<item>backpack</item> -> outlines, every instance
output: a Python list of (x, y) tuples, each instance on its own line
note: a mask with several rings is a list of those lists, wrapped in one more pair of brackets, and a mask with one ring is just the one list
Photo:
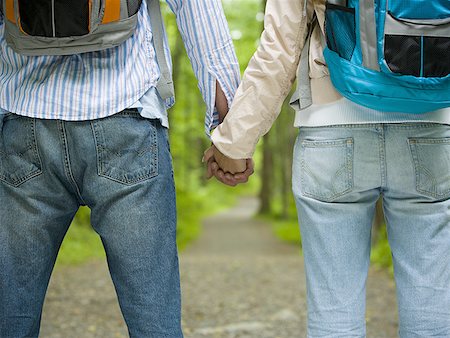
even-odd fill
[(443, 108), (450, 107), (450, 0), (336, 0), (326, 2), (325, 25), (327, 47), (324, 51), (324, 56), (328, 66), (332, 83), (343, 96), (358, 104), (377, 110), (389, 112), (423, 113)]
[(121, 43), (131, 36), (137, 24), (137, 13), (143, 0), (29, 0), (2, 0), (5, 17), (5, 38), (9, 46), (19, 53), (25, 55), (68, 55), (111, 48)]
[[(133, 35), (137, 25), (138, 13), (143, 0), (1, 0), (0, 10), (4, 13), (5, 39), (8, 45), (17, 53), (30, 56), (49, 55), (69, 55), (102, 50), (118, 46)], [(147, 0), (149, 13), (151, 17), (156, 56), (161, 70), (161, 77), (157, 87), (161, 97), (165, 99), (172, 96), (174, 91), (170, 72), (166, 60), (163, 42), (163, 24), (158, 0)]]

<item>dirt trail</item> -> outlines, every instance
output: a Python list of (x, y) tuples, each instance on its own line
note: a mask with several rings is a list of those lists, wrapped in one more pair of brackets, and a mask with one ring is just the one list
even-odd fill
[[(204, 221), (204, 230), (201, 237), (180, 255), (183, 298), (183, 325), (186, 338), (230, 338), (234, 337), (257, 338), (299, 338), (304, 336), (306, 319), (306, 307), (303, 262), (297, 247), (283, 243), (274, 237), (268, 224), (253, 218), (258, 206), (255, 198), (241, 199), (238, 206)], [(95, 261), (76, 267), (63, 267), (56, 269), (50, 286), (44, 311), (41, 336), (47, 338), (60, 338), (128, 337), (105, 263)], [(369, 274), (367, 304), (367, 338), (396, 338), (397, 323), (394, 284), (386, 272), (371, 270)]]

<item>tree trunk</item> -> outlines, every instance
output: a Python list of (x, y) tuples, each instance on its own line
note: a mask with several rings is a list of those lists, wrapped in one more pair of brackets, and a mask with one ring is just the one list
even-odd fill
[[(273, 159), (271, 146), (270, 142), (270, 138), (269, 133), (262, 138), (263, 146), (262, 157), (261, 180), (261, 187), (259, 195), (260, 203), (260, 207), (259, 214), (269, 214), (271, 211), (271, 206), (273, 187)], [(261, 2), (262, 10), (265, 10), (267, 0), (262, 0)]]
[(259, 214), (268, 214), (272, 211), (271, 204), (273, 193), (273, 179), (274, 181), (273, 172), (273, 159), (271, 146), (270, 141), (270, 132), (263, 137), (263, 156), (262, 160), (261, 177), (262, 182), (259, 196), (260, 200), (260, 207)]

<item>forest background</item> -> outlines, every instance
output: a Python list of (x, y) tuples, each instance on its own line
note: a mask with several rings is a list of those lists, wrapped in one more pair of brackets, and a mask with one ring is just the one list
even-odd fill
[[(227, 187), (214, 180), (206, 181), (204, 164), (200, 163), (203, 153), (209, 146), (210, 142), (204, 133), (204, 117), (205, 107), (197, 86), (197, 81), (194, 75), (181, 38), (178, 32), (174, 15), (162, 1), (164, 17), (171, 47), (174, 68), (173, 73), (176, 92), (176, 106), (169, 111), (171, 149), (173, 158), (177, 196), (178, 218), (178, 243), (181, 250), (201, 234), (201, 222), (204, 217), (231, 206), (243, 195), (257, 196), (260, 201), (259, 217), (263, 217), (272, 225), (274, 234), (282, 240), (290, 242), (301, 247), (295, 205), (291, 190), (291, 172), (293, 147), (298, 130), (293, 125), (294, 115), (288, 104), (289, 98), (285, 101), (280, 115), (270, 131), (261, 141), (255, 156), (256, 173), (251, 178), (249, 183), (235, 188)], [(222, 0), (223, 6), (226, 14), (242, 73), (258, 45), (263, 26), (265, 0)], [(63, 243), (58, 259), (58, 264), (79, 264), (96, 257), (104, 257), (104, 251), (100, 240), (90, 225), (88, 208), (80, 209)], [(392, 269), (392, 263), (380, 206), (374, 221), (372, 259), (375, 264)]]

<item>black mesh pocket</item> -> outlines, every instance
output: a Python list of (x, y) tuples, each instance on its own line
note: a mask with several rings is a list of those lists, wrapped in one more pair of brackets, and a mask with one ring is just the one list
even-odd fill
[(404, 75), (410, 75), (418, 77), (445, 77), (450, 74), (450, 38), (446, 37), (430, 37), (414, 36), (392, 35), (385, 35), (385, 59), (388, 66), (392, 72)]
[(142, 3), (142, 0), (128, 0), (128, 14), (130, 17), (137, 13), (139, 10)]
[(350, 60), (354, 52), (356, 45), (356, 31), (355, 12), (354, 8), (350, 8), (327, 3), (326, 10), (326, 18), (325, 25), (327, 46), (331, 50), (339, 54), (339, 56), (347, 60)]
[(423, 59), (424, 75), (426, 77), (444, 77), (450, 74), (450, 37), (423, 37), (423, 51), (424, 55)]
[(89, 0), (54, 0), (55, 8), (55, 36), (58, 37), (81, 36), (89, 33), (89, 17), (90, 13), (89, 8)]
[(384, 50), (386, 63), (392, 72), (407, 75), (420, 76), (421, 72), (421, 37), (415, 36), (389, 35), (385, 35), (385, 46)]
[(51, 37), (53, 36), (52, 13), (52, 0), (19, 0), (19, 8), (20, 22), (22, 30), (26, 33), (33, 36), (40, 36)]
[(24, 32), (32, 36), (55, 37), (81, 36), (89, 33), (89, 0), (19, 0), (19, 10), (21, 27)]

